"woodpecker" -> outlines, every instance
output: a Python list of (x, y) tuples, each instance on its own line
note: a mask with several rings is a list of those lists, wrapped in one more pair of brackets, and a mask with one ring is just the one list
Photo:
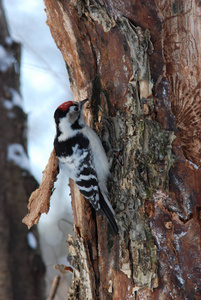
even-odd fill
[(69, 178), (73, 179), (82, 195), (89, 201), (99, 216), (101, 216), (101, 210), (104, 212), (115, 234), (118, 234), (118, 228), (115, 219), (115, 213), (108, 199), (107, 181), (109, 174), (109, 167), (107, 158), (104, 149), (100, 140), (96, 133), (85, 123), (83, 116), (83, 109), (84, 105), (88, 99), (79, 102), (71, 101), (65, 102), (56, 109), (54, 116), (56, 127), (56, 136), (54, 142), (54, 146), (57, 157), (59, 161), (59, 168), (66, 173)]

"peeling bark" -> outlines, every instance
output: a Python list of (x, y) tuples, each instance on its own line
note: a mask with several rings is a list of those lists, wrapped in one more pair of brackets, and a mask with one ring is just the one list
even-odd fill
[[(74, 183), (70, 182), (76, 239), (69, 239), (71, 255), (70, 260), (74, 267), (74, 278), (68, 299), (200, 299), (200, 270), (201, 266), (200, 253), (200, 170), (196, 170), (187, 160), (200, 166), (200, 131), (199, 78), (200, 68), (199, 49), (196, 42), (200, 21), (192, 23), (198, 17), (199, 3), (192, 0), (186, 4), (181, 1), (118, 1), (104, 0), (78, 1), (74, 0), (68, 1), (45, 0), (47, 19), (52, 35), (65, 60), (69, 74), (73, 93), (76, 100), (92, 99), (85, 112), (87, 122), (99, 133), (109, 157), (112, 152), (110, 188), (110, 200), (116, 212), (118, 225), (120, 229), (120, 236), (114, 238), (105, 219), (98, 219), (87, 201), (82, 198)], [(190, 249), (194, 262), (190, 265), (188, 248)]]
[(43, 172), (43, 176), (41, 184), (39, 188), (33, 192), (32, 193), (29, 199), (28, 207), (28, 211), (27, 215), (23, 218), (22, 222), (25, 223), (30, 229), (34, 224), (38, 224), (38, 222), (42, 213), (48, 213), (50, 205), (50, 198), (54, 190), (54, 183), (57, 179), (58, 171), (58, 160), (55, 155), (55, 151), (53, 150), (50, 157), (47, 165), (44, 171)]
[(169, 96), (172, 106), (172, 111), (175, 116), (176, 125), (181, 139), (181, 144), (184, 154), (187, 159), (200, 167), (201, 163), (201, 109), (200, 102), (201, 94), (200, 89), (201, 85), (200, 78), (200, 67), (201, 63), (200, 52), (200, 42), (201, 36), (200, 27), (201, 23), (200, 18), (200, 2), (195, 0), (187, 1), (170, 1), (166, 2), (157, 0), (156, 2), (163, 20), (162, 33), (164, 62), (165, 62), (164, 74), (169, 84)]

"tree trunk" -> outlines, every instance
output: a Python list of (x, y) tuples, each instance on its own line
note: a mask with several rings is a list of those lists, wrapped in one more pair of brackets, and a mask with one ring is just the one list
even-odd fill
[(21, 107), (21, 99), (19, 93), (19, 77), (21, 48), (19, 44), (13, 42), (9, 35), (1, 1), (0, 2), (0, 12), (1, 16), (0, 21), (0, 110), (0, 171), (1, 175), (0, 180), (0, 208), (1, 206), (0, 218), (0, 299), (12, 300), (15, 299), (37, 300), (44, 299), (44, 265), (42, 261), (39, 246), (36, 241), (38, 241), (38, 234), (35, 227), (30, 233), (24, 224), (22, 224), (22, 219), (26, 212), (27, 199), (31, 192), (37, 187), (37, 183), (32, 176), (28, 167), (28, 159), (26, 153), (26, 116)]
[(88, 1), (68, 0), (45, 0), (47, 19), (52, 35), (63, 56), (66, 63), (75, 100), (90, 99), (90, 104), (85, 112), (87, 123), (97, 131), (103, 142), (109, 158), (113, 158), (111, 162), (110, 199), (117, 215), (117, 220), (120, 231), (119, 237), (113, 236), (105, 218), (98, 219), (88, 202), (81, 197), (75, 184), (71, 181), (71, 192), (75, 229), (75, 239), (69, 238), (71, 262), (75, 268), (73, 282), (68, 299), (201, 299), (201, 291), (200, 272), (201, 268), (200, 245), (201, 203), (200, 199), (201, 188), (200, 184), (201, 172), (199, 168), (201, 164), (200, 147), (201, 112), (200, 103), (200, 33), (199, 2), (194, 0), (185, 2), (168, 0), (130, 1), (92, 0)]

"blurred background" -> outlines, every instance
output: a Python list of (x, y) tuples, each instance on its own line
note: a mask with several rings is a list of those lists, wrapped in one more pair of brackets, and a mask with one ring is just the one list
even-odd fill
[[(23, 101), (23, 109), (28, 116), (28, 154), (31, 167), (31, 172), (40, 184), (42, 177), (42, 173), (47, 163), (52, 150), (55, 131), (53, 115), (56, 108), (63, 102), (73, 98), (70, 88), (68, 77), (64, 62), (61, 53), (57, 48), (51, 35), (49, 28), (46, 24), (46, 16), (43, 1), (33, 0), (3, 0), (3, 5), (8, 23), (10, 34), (13, 40), (22, 44), (20, 88)], [(40, 243), (44, 261), (46, 265), (47, 273), (46, 278), (47, 290), (48, 295), (53, 279), (58, 272), (53, 269), (54, 264), (63, 264), (68, 265), (66, 257), (68, 252), (66, 240), (68, 239), (68, 233), (73, 234), (72, 226), (73, 222), (69, 192), (68, 184), (68, 180), (60, 176), (56, 184), (56, 189), (52, 197), (50, 210), (48, 215), (42, 215), (39, 224), (38, 228), (40, 235)], [(66, 281), (71, 280), (71, 275), (65, 275), (61, 280), (61, 286), (62, 292), (54, 299), (67, 299), (61, 295), (65, 295), (67, 287)], [(30, 243), (34, 243), (30, 236)]]

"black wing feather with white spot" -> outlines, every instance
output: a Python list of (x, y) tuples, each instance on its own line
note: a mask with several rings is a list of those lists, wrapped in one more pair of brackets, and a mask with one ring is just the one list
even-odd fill
[(85, 156), (82, 162), (78, 171), (78, 176), (79, 180), (76, 180), (76, 183), (82, 195), (87, 199), (88, 199), (91, 204), (99, 215), (101, 215), (101, 209), (102, 209), (106, 216), (113, 230), (117, 235), (118, 233), (118, 229), (113, 213), (105, 200), (103, 195), (102, 194), (98, 185), (98, 181), (97, 176), (95, 169), (93, 165), (91, 153), (89, 148), (85, 149), (85, 151), (89, 152)]
[(93, 166), (92, 158), (91, 156), (90, 149), (88, 148), (84, 150), (88, 152), (87, 154), (82, 161), (78, 170), (76, 183), (81, 193), (85, 198), (89, 200), (89, 201), (97, 212), (99, 214), (101, 213), (100, 209), (99, 194), (97, 175)]

